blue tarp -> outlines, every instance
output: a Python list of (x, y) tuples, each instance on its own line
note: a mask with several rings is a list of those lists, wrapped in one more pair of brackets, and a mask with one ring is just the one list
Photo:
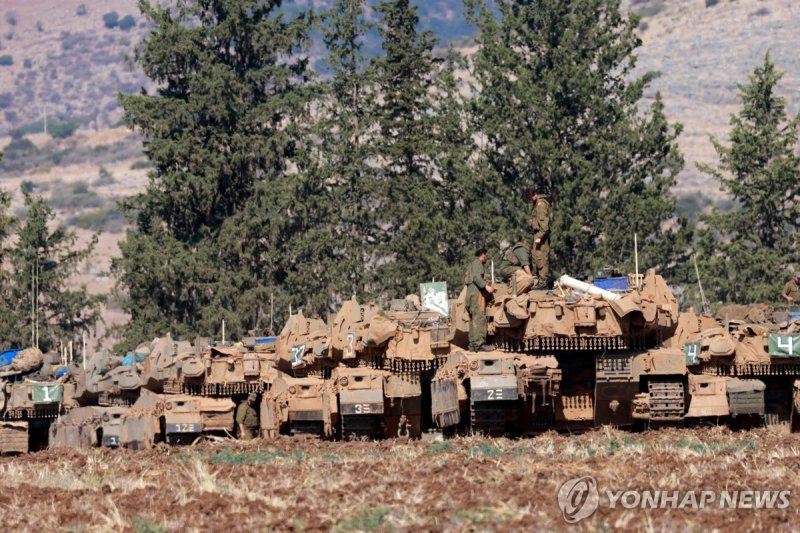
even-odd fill
[(616, 290), (621, 291), (628, 290), (628, 277), (609, 277), (607, 278), (595, 278), (594, 283), (597, 287), (607, 290)]
[(255, 344), (263, 344), (276, 343), (277, 341), (277, 337), (256, 337), (255, 340)]
[(4, 366), (9, 365), (13, 362), (14, 358), (23, 350), (15, 347), (15, 349), (11, 349), (0, 352), (0, 367)]
[(132, 362), (134, 355), (136, 363), (142, 363), (146, 358), (148, 354), (140, 352), (135, 352), (133, 353), (129, 352), (123, 359), (123, 366), (132, 366)]

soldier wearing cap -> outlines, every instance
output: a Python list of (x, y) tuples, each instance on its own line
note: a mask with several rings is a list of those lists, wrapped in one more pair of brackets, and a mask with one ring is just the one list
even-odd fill
[(485, 248), (478, 248), (474, 258), (470, 264), (466, 273), (464, 283), (467, 288), (466, 297), (466, 309), (470, 317), (469, 336), (469, 351), (491, 351), (491, 346), (485, 345), (487, 330), (485, 311), (485, 293), (491, 294), (496, 291), (491, 284), (485, 283), (485, 270), (484, 266), (487, 259), (487, 252)]
[(258, 397), (257, 393), (253, 392), (248, 395), (247, 400), (243, 402), (237, 407), (235, 419), (239, 429), (240, 440), (250, 440), (258, 436), (260, 423), (258, 414), (254, 407)]
[(800, 303), (800, 271), (794, 271), (793, 278), (786, 283), (783, 289), (782, 296), (789, 304), (796, 304)]
[(531, 247), (532, 260), (536, 270), (535, 275), (538, 279), (540, 284), (547, 284), (547, 280), (549, 273), (550, 231), (550, 205), (545, 195), (533, 189), (528, 193), (528, 199), (533, 205), (532, 215), (530, 221), (530, 226), (534, 233), (533, 243)]

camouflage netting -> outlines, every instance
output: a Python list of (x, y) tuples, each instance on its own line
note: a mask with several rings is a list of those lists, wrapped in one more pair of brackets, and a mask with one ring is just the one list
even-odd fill
[(24, 372), (29, 372), (37, 369), (41, 367), (43, 362), (43, 354), (39, 349), (34, 347), (35, 348), (29, 348), (22, 351), (15, 357), (12, 363), (12, 367), (15, 371)]

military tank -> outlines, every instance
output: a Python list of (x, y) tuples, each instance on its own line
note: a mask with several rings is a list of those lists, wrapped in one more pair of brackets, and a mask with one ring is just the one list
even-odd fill
[(6, 350), (0, 356), (0, 422), (0, 453), (18, 453), (41, 449), (47, 446), (49, 429), (53, 421), (77, 405), (75, 398), (75, 385), (71, 379), (66, 363), (59, 354), (49, 353), (44, 354), (36, 348)]
[(450, 326), (440, 313), (422, 309), (418, 297), (393, 301), (385, 311), (373, 303), (361, 304), (354, 299), (345, 302), (339, 312), (326, 323), (319, 319), (308, 319), (300, 313), (290, 317), (278, 340), (279, 374), (262, 403), (262, 424), (267, 434), (279, 432), (312, 434), (329, 437), (335, 436), (376, 438), (390, 435), (419, 436), (430, 414), (425, 401), (434, 372), (450, 353)]
[(250, 393), (259, 393), (262, 436), (290, 435), (348, 439), (425, 438), (432, 432), (523, 436), (547, 430), (580, 431), (603, 425), (623, 427), (694, 423), (729, 423), (737, 427), (758, 423), (775, 424), (800, 429), (800, 320), (762, 308), (727, 308), (720, 317), (679, 311), (677, 301), (662, 277), (650, 270), (644, 274), (598, 278), (589, 283), (563, 275), (550, 290), (532, 290), (523, 284), (494, 283), (497, 291), (487, 306), (490, 351), (472, 352), (466, 349), (468, 323), (463, 294), (448, 301), (446, 284), (423, 284), (419, 294), (381, 306), (351, 299), (326, 320), (292, 314), (278, 337), (249, 336), (236, 343), (200, 338), (190, 342), (166, 336), (144, 343), (123, 357), (100, 351), (79, 364), (65, 364), (57, 355), (29, 353), (14, 365), (0, 366), (2, 421), (0, 425), (0, 451), (19, 452), (40, 447), (49, 438), (51, 446), (80, 447), (96, 446), (146, 448), (162, 441), (175, 444), (191, 442), (204, 435), (235, 436), (234, 407)]
[[(518, 292), (515, 286), (495, 282), (496, 291), (487, 307), (488, 333), (497, 351), (477, 354), (457, 353), (436, 376), (437, 388), (448, 393), (434, 392), (438, 425), (457, 420), (460, 427), (489, 434), (524, 434), (549, 429), (577, 431), (601, 425), (632, 426), (643, 419), (649, 422), (680, 422), (685, 414), (686, 366), (683, 351), (663, 345), (673, 335), (678, 321), (678, 303), (664, 280), (652, 270), (643, 275), (599, 279), (597, 286), (563, 275), (553, 289)], [(455, 339), (464, 339), (468, 325), (463, 303), (465, 295), (463, 290), (458, 300)], [(642, 394), (650, 400), (646, 417), (634, 418), (634, 398)], [(443, 409), (451, 414), (442, 418)]]
[(691, 309), (681, 316), (681, 326), (671, 341), (675, 346), (682, 347), (686, 356), (690, 382), (698, 393), (708, 397), (707, 402), (714, 402), (716, 416), (729, 417), (734, 425), (757, 423), (789, 429), (798, 425), (797, 393), (800, 375), (800, 316), (765, 304), (750, 306), (726, 306), (720, 309), (715, 318), (708, 315), (696, 315)]

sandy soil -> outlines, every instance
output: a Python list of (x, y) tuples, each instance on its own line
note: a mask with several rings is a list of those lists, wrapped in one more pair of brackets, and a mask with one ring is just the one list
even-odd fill
[[(600, 491), (600, 508), (573, 529), (675, 530), (680, 529), (793, 530), (800, 521), (800, 435), (779, 435), (762, 430), (738, 433), (716, 428), (695, 431), (670, 429), (640, 434), (601, 430), (577, 437), (549, 433), (529, 440), (462, 438), (441, 442), (328, 442), (289, 440), (211, 443), (141, 452), (123, 450), (51, 451), (0, 460), (4, 489), (0, 494), (0, 522), (7, 528), (43, 529), (153, 531), (338, 530), (457, 531), (566, 529), (555, 495), (563, 482), (576, 476), (593, 475)], [(660, 509), (652, 510), (609, 508), (604, 491), (630, 489), (693, 490), (793, 490), (788, 509)]]

